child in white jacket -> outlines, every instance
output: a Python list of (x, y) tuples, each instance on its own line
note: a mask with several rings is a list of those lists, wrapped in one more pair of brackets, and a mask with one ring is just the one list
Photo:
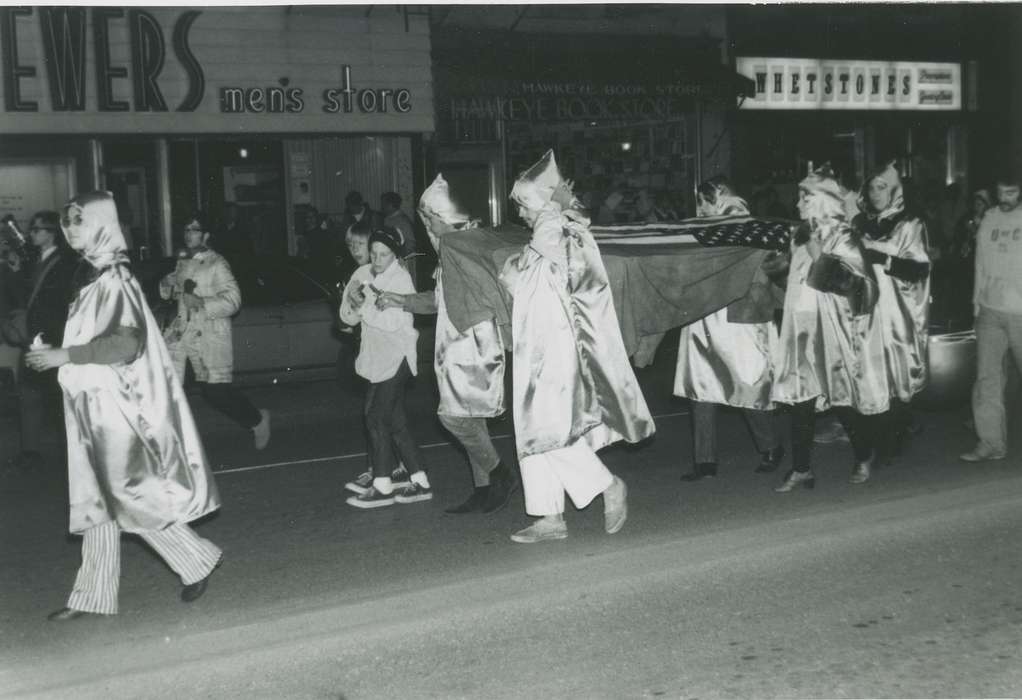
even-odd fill
[[(373, 508), (432, 499), (432, 491), (421, 461), (418, 447), (408, 428), (404, 404), (407, 380), (417, 373), (416, 345), (418, 332), (413, 328), (413, 315), (399, 308), (380, 309), (375, 302), (383, 291), (409, 295), (415, 291), (410, 275), (398, 262), (402, 247), (400, 235), (389, 226), (373, 230), (369, 238), (370, 263), (359, 267), (345, 288), (339, 311), (341, 320), (348, 325), (361, 324), (361, 348), (355, 364), (356, 372), (371, 383), (365, 399), (364, 412), (369, 439), (370, 465), (373, 477), (372, 485), (362, 493), (347, 499), (348, 504), (361, 508)], [(390, 475), (401, 460), (411, 473), (409, 485), (399, 490), (395, 489)]]

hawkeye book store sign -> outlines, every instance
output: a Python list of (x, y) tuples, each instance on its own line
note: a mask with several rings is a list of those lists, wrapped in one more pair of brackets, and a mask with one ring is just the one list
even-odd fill
[(741, 109), (758, 110), (770, 109), (785, 110), (960, 110), (962, 106), (961, 65), (952, 63), (898, 62), (740, 57), (735, 59), (737, 72), (753, 80), (756, 86), (756, 95), (741, 102)]
[(207, 10), (172, 8), (136, 8), (0, 7), (0, 75), (4, 87), (0, 126), (5, 133), (69, 133), (422, 132), (434, 130), (428, 24), (414, 20), (407, 28), (404, 20), (381, 12), (376, 20), (343, 8), (313, 8), (293, 13), (283, 7), (218, 8)]

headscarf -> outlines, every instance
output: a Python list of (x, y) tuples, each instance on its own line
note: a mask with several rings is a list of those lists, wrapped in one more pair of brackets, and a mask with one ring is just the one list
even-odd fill
[(540, 211), (551, 205), (555, 206), (560, 210), (574, 208), (578, 203), (572, 195), (569, 202), (562, 201), (559, 197), (555, 199), (555, 192), (559, 189), (567, 189), (566, 184), (558, 168), (554, 154), (551, 148), (535, 164), (521, 174), (514, 184), (510, 195), (511, 199), (523, 207), (533, 211)]
[[(860, 191), (857, 203), (860, 211), (866, 213), (871, 218), (881, 221), (895, 216), (905, 210), (903, 186), (898, 172), (894, 166), (894, 160), (886, 164), (866, 179)], [(868, 193), (870, 184), (876, 180), (885, 183), (892, 196), (888, 205), (883, 211), (875, 212), (870, 202)]]
[(697, 216), (701, 217), (731, 215), (746, 215), (750, 213), (747, 201), (733, 193), (726, 181), (722, 178), (716, 177), (702, 183), (697, 189), (698, 197)]
[(373, 243), (381, 243), (389, 248), (399, 260), (403, 257), (403, 240), (401, 235), (395, 228), (388, 226), (383, 226), (372, 231), (368, 239), (368, 245), (371, 247)]
[(113, 265), (129, 262), (126, 242), (120, 227), (117, 210), (112, 193), (104, 191), (96, 191), (79, 195), (71, 199), (62, 211), (61, 226), (69, 245), (76, 250), (97, 270), (102, 270)]
[(846, 205), (847, 190), (838, 181), (829, 164), (825, 164), (815, 170), (799, 183), (799, 189), (807, 193), (809, 198), (807, 215), (809, 220), (823, 221), (831, 219), (844, 220), (847, 212)]

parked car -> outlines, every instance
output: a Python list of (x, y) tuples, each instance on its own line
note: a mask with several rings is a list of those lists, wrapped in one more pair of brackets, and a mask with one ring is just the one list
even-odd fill
[[(335, 325), (337, 292), (328, 281), (320, 279), (308, 261), (286, 257), (241, 257), (229, 261), (242, 293), (242, 308), (233, 318), (233, 335), (235, 380), (242, 383), (334, 376), (340, 344)], [(158, 289), (160, 279), (173, 270), (176, 263), (174, 257), (134, 262), (132, 266), (152, 308), (160, 315), (176, 313), (176, 303), (161, 300)]]

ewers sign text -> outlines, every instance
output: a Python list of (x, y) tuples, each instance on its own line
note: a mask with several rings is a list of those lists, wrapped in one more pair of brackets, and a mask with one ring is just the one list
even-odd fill
[[(6, 133), (95, 133), (132, 131), (143, 133), (263, 131), (306, 132), (412, 132), (433, 130), (433, 116), (428, 26), (424, 21), (408, 27), (384, 14), (375, 20), (337, 8), (312, 8), (289, 13), (280, 8), (206, 8), (24, 7), (0, 8), (0, 75), (3, 85), (3, 126)], [(385, 62), (376, 52), (385, 51)]]
[(953, 63), (898, 62), (751, 57), (737, 57), (736, 71), (756, 82), (756, 95), (741, 102), (742, 109), (825, 110), (961, 110), (961, 65)]

